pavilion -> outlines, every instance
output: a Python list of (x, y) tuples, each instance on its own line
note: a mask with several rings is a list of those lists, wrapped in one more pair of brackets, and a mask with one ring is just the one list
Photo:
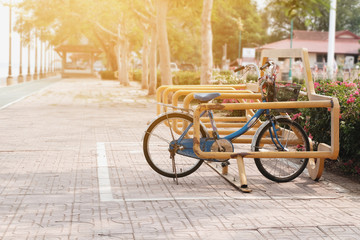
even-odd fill
[(59, 55), (62, 59), (62, 69), (61, 73), (63, 78), (72, 77), (88, 77), (95, 76), (94, 67), (95, 58), (99, 56), (103, 52), (95, 47), (91, 45), (77, 45), (63, 44), (55, 48), (55, 50)]

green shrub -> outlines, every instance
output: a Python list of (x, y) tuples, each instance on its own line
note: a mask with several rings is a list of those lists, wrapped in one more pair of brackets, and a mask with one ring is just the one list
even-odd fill
[(142, 78), (142, 70), (136, 69), (132, 72), (132, 80), (134, 81), (141, 82)]
[(100, 71), (99, 73), (100, 75), (102, 80), (116, 80), (117, 78), (115, 76), (115, 72), (113, 71)]
[(218, 72), (214, 71), (213, 74), (212, 79), (213, 84), (223, 85), (224, 84), (235, 84), (244, 83), (243, 80), (239, 79), (236, 75), (234, 75), (232, 71), (222, 71)]
[[(340, 104), (340, 139), (340, 148), (339, 159), (343, 164), (343, 168), (346, 172), (350, 172), (360, 174), (360, 143), (359, 139), (360, 133), (360, 86), (355, 83), (340, 82), (340, 81), (333, 82), (326, 80), (314, 83), (315, 90), (318, 94), (337, 97)], [(300, 113), (293, 116), (293, 119), (297, 119), (304, 127), (304, 128), (316, 142), (322, 142), (330, 145), (331, 143), (330, 135), (331, 131), (330, 123), (331, 119), (330, 113), (330, 109), (318, 108), (320, 109), (309, 109), (300, 109)]]
[[(132, 72), (132, 80), (134, 81), (141, 82), (142, 80), (142, 71), (141, 69), (137, 69)], [(157, 87), (161, 86), (161, 76), (159, 71), (157, 71)]]
[(295, 77), (292, 77), (293, 84), (294, 83), (302, 85), (305, 83), (304, 79), (300, 79), (294, 76)]
[(179, 72), (175, 72), (171, 75), (173, 75), (173, 84), (176, 85), (199, 85), (200, 83), (200, 72), (184, 71), (177, 71)]

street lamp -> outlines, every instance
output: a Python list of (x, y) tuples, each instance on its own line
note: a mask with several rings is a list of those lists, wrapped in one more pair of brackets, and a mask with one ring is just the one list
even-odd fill
[(44, 62), (43, 66), (44, 68), (43, 75), (44, 79), (47, 75), (47, 49), (46, 42), (44, 42)]
[(331, 0), (330, 3), (329, 25), (328, 45), (327, 64), (328, 78), (332, 80), (333, 80), (334, 76), (334, 71), (335, 45), (335, 40), (336, 20), (336, 0)]
[[(292, 49), (293, 35), (293, 16), (291, 19), (291, 23), (290, 38), (290, 49)], [(288, 81), (291, 82), (292, 82), (292, 58), (290, 58), (289, 65), (289, 72)]]
[(28, 66), (27, 70), (26, 81), (31, 81), (31, 77), (30, 62), (30, 52), (31, 46), (30, 42), (31, 44), (30, 38), (31, 40), (31, 35), (29, 31), (29, 33), (28, 40), (29, 38), (28, 47)]
[[(289, 14), (289, 16), (291, 20), (290, 37), (290, 49), (292, 49), (293, 42), (293, 38), (294, 18), (297, 13), (298, 12), (294, 9), (292, 9)], [(288, 81), (291, 82), (292, 82), (292, 58), (290, 58), (289, 63), (289, 70)]]
[[(23, 37), (22, 28), (21, 26), (20, 33), (20, 59), (19, 70), (18, 83), (22, 83), (24, 80), (22, 73), (22, 54), (23, 42), (22, 35)], [(20, 24), (22, 24), (22, 16), (20, 16)]]
[(38, 67), (38, 51), (37, 46), (38, 48), (37, 44), (38, 46), (37, 37), (37, 29), (35, 29), (35, 60), (33, 80), (37, 80), (39, 79), (38, 70), (37, 71)]
[(7, 85), (12, 85), (13, 83), (12, 71), (11, 60), (11, 53), (12, 31), (12, 1), (10, 0), (9, 9), (9, 63), (8, 70)]
[(38, 77), (43, 78), (42, 60), (43, 48), (43, 44), (41, 39), (42, 35), (42, 31), (40, 31), (40, 69), (39, 74), (40, 76)]

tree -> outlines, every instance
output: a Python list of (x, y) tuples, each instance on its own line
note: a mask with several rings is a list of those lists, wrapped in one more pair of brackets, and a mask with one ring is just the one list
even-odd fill
[(201, 19), (202, 23), (202, 29), (201, 34), (202, 38), (202, 45), (201, 43), (202, 48), (201, 69), (201, 76), (200, 83), (203, 84), (209, 84), (211, 79), (212, 73), (213, 63), (212, 46), (212, 42), (213, 38), (212, 37), (211, 20), (211, 16), (213, 4), (213, 0), (204, 0), (203, 3), (203, 10)]
[[(52, 45), (58, 45), (62, 43), (66, 40), (68, 44), (77, 44), (85, 36), (91, 42), (104, 50), (107, 58), (108, 65), (111, 69), (119, 71), (119, 75), (123, 84), (127, 86), (129, 82), (127, 74), (128, 70), (128, 56), (130, 52), (130, 48), (138, 46), (138, 30), (134, 24), (134, 18), (128, 10), (131, 0), (125, 0), (120, 2), (116, 0), (95, 0), (91, 1), (81, 0), (71, 0), (64, 2), (60, 0), (55, 0), (51, 1), (45, 0), (24, 0), (19, 6), (22, 11), (32, 16), (31, 20), (35, 29), (41, 28), (43, 32), (47, 33), (46, 38), (50, 41)], [(121, 31), (120, 36), (118, 33), (118, 27), (120, 23)], [(130, 27), (132, 31), (126, 31)], [(119, 56), (121, 56), (121, 65), (120, 60)], [(126, 24), (123, 20), (126, 19)]]
[(167, 13), (169, 4), (169, 0), (156, 0), (156, 21), (158, 37), (158, 42), (160, 61), (161, 84), (164, 85), (172, 85), (172, 76), (170, 66), (170, 52), (168, 38), (166, 20)]
[[(268, 41), (275, 41), (289, 36), (291, 19), (293, 19), (294, 29), (301, 30), (318, 30), (319, 23), (315, 23), (322, 17), (325, 11), (329, 11), (329, 0), (271, 0), (266, 8), (266, 12), (263, 13), (263, 16), (267, 16), (268, 27), (273, 30), (268, 39)], [(327, 31), (328, 29), (320, 29)]]
[[(136, 15), (139, 23), (142, 28), (143, 32), (142, 71), (142, 89), (148, 89), (148, 95), (153, 95), (156, 93), (157, 75), (156, 59), (157, 47), (157, 36), (156, 21), (155, 10), (151, 1), (152, 0), (146, 0), (145, 5), (143, 1), (134, 1), (132, 8), (133, 11)], [(147, 48), (150, 40), (150, 49)], [(147, 77), (149, 72), (149, 78)]]
[(253, 48), (262, 44), (266, 37), (266, 27), (263, 26), (263, 19), (259, 12), (257, 11), (256, 6), (253, 1), (247, 0), (218, 0), (214, 2), (214, 8), (212, 20), (212, 24), (214, 37), (213, 43), (214, 61), (215, 65), (220, 65), (222, 62), (223, 50), (223, 46), (227, 44), (227, 57), (232, 60), (238, 59), (239, 43), (238, 19), (241, 18), (243, 25), (241, 44), (242, 47), (248, 47)]
[[(348, 30), (356, 34), (360, 35), (360, 5), (358, 2), (350, 0), (337, 0), (336, 17), (336, 30), (339, 31), (344, 30)], [(319, 6), (319, 10), (321, 13), (321, 15), (311, 18), (309, 17), (308, 25), (311, 30), (323, 31), (327, 31), (329, 28), (329, 8), (325, 6)], [(330, 0), (327, 0), (328, 5)]]

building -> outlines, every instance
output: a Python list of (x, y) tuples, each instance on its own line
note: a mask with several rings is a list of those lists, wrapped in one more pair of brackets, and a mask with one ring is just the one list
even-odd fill
[[(301, 30), (294, 30), (293, 37), (292, 48), (307, 48), (309, 53), (310, 63), (312, 67), (316, 66), (321, 69), (327, 60), (328, 44), (328, 32), (305, 31)], [(336, 32), (335, 37), (335, 56), (336, 62), (338, 66), (342, 66), (346, 69), (349, 68), (353, 68), (355, 63), (359, 62), (360, 37), (353, 33), (349, 31), (345, 30)], [(290, 38), (279, 41), (267, 44), (260, 47), (259, 49), (279, 49), (290, 48)]]

